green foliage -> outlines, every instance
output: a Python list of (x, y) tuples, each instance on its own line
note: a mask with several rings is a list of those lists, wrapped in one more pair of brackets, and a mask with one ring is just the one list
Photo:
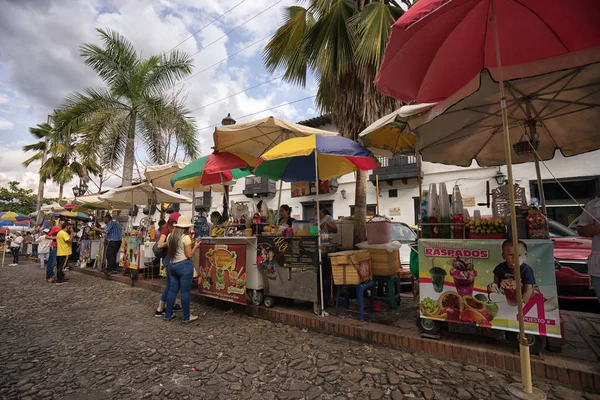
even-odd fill
[(87, 43), (82, 45), (80, 54), (88, 65), (103, 79), (107, 87), (86, 89), (82, 92), (75, 92), (66, 98), (57, 117), (57, 132), (63, 138), (74, 132), (80, 136), (82, 153), (98, 158), (102, 166), (113, 171), (122, 164), (124, 182), (132, 177), (136, 138), (145, 145), (149, 158), (156, 163), (166, 162), (170, 142), (164, 138), (173, 138), (188, 158), (198, 157), (199, 143), (196, 138), (196, 123), (182, 104), (175, 98), (169, 98), (164, 94), (173, 84), (191, 73), (192, 65), (190, 56), (177, 50), (144, 58), (138, 55), (132, 43), (118, 33), (110, 30), (97, 30), (102, 42), (101, 46)]
[(11, 211), (13, 212), (27, 215), (35, 211), (37, 198), (32, 189), (24, 189), (20, 187), (20, 182), (16, 181), (8, 181), (8, 187), (0, 187), (0, 211)]

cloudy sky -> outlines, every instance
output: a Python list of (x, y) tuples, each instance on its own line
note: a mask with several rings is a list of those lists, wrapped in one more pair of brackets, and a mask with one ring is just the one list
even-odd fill
[[(202, 128), (219, 123), (229, 112), (235, 118), (314, 95), (316, 91), (312, 80), (305, 89), (291, 86), (278, 80), (212, 105), (206, 105), (276, 77), (268, 73), (262, 64), (261, 53), (267, 39), (281, 23), (283, 7), (295, 4), (295, 0), (234, 0), (228, 1), (196, 0), (0, 0), (0, 186), (11, 180), (18, 180), (27, 188), (37, 189), (39, 163), (26, 169), (20, 163), (29, 156), (21, 151), (21, 146), (35, 141), (28, 131), (29, 127), (47, 121), (47, 116), (71, 92), (102, 84), (93, 71), (84, 65), (78, 47), (85, 42), (99, 42), (95, 28), (108, 28), (117, 30), (131, 40), (142, 56), (168, 51), (200, 29), (205, 28), (181, 44), (178, 48), (193, 55), (194, 76), (177, 87), (187, 98), (187, 106), (197, 120), (202, 154), (210, 153), (212, 130)], [(309, 118), (318, 114), (311, 98), (288, 106), (240, 120), (245, 121), (272, 114), (293, 121)], [(46, 186), (46, 197), (56, 196), (58, 187), (49, 182)], [(107, 184), (114, 186), (121, 182), (115, 175)], [(74, 182), (65, 188), (65, 194), (70, 194)], [(215, 19), (235, 6), (233, 10), (210, 24)], [(259, 40), (256, 44), (234, 55), (238, 51)], [(232, 57), (216, 66), (212, 65), (230, 56)]]

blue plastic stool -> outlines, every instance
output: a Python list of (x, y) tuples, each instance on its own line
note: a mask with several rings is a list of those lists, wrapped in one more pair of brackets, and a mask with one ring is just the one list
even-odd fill
[[(339, 310), (340, 300), (342, 301), (344, 307), (348, 307), (349, 302), (349, 298), (342, 298), (342, 290), (351, 288), (355, 289), (358, 303), (359, 311), (359, 317), (360, 321), (364, 321), (364, 294), (367, 289), (371, 289), (371, 310), (373, 310), (373, 296), (375, 281), (370, 280), (357, 285), (339, 285), (337, 294), (336, 299), (336, 315), (339, 315)], [(348, 290), (345, 295), (349, 296)]]

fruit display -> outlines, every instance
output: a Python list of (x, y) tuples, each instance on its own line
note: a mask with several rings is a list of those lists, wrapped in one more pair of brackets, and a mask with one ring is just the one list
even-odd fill
[(539, 210), (535, 209), (529, 210), (525, 219), (527, 230), (527, 239), (549, 239), (549, 234), (548, 223), (546, 218)]
[(484, 218), (465, 221), (465, 228), (469, 238), (496, 238), (500, 239), (505, 237), (506, 229), (505, 221), (501, 218)]
[(462, 296), (455, 292), (451, 291), (446, 291), (441, 295), (437, 301), (428, 297), (422, 300), (420, 304), (421, 314), (428, 318), (442, 320), (450, 322), (458, 322), (466, 324), (474, 324), (481, 327), (491, 328), (491, 321), (498, 315), (498, 307), (496, 303), (489, 301), (485, 295), (481, 294), (474, 296)]
[(219, 227), (215, 227), (211, 229), (210, 234), (211, 237), (223, 237), (225, 234), (225, 228)]

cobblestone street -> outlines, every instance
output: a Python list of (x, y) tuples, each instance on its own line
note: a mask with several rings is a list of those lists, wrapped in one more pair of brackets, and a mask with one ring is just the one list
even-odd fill
[[(70, 281), (63, 285), (48, 284), (36, 263), (24, 263), (17, 267), (0, 268), (0, 397), (5, 399), (24, 398), (51, 399), (135, 399), (139, 398), (216, 399), (323, 399), (349, 398), (362, 399), (402, 398), (449, 399), (509, 399), (505, 387), (519, 377), (507, 373), (362, 343), (278, 324), (192, 303), (192, 312), (201, 316), (194, 325), (184, 325), (177, 319), (168, 323), (152, 316), (160, 295), (153, 292), (73, 272), (69, 273)], [(535, 385), (545, 391), (550, 399), (598, 399), (596, 395), (583, 394), (551, 382), (536, 380)]]

